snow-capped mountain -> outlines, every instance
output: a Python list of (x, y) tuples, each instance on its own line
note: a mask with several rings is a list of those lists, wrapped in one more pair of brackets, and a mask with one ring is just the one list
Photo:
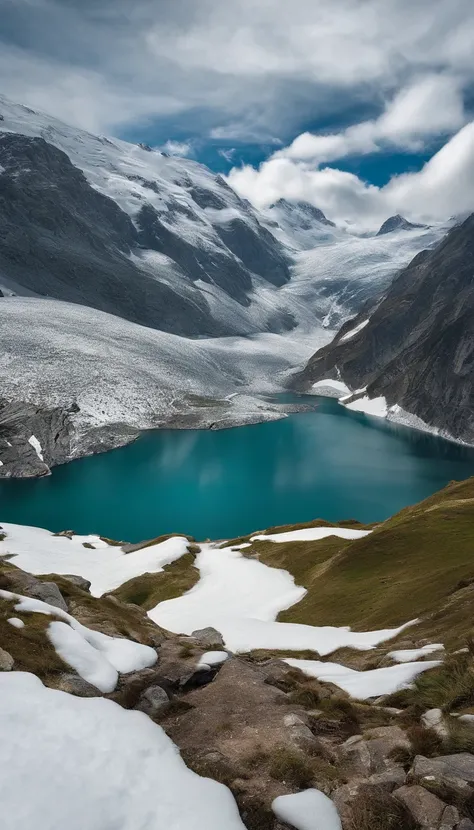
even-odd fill
[(395, 231), (404, 230), (413, 230), (425, 228), (426, 226), (409, 222), (407, 219), (399, 214), (389, 217), (381, 226), (376, 236), (381, 236)]
[[(268, 331), (281, 332), (303, 325), (307, 329), (344, 323), (368, 296), (376, 296), (399, 267), (408, 263), (412, 256), (439, 236), (439, 229), (403, 235), (392, 233), (374, 249), (372, 240), (362, 240), (337, 227), (316, 208), (308, 203), (282, 200), (261, 213), (236, 194), (221, 177), (193, 160), (171, 157), (149, 147), (93, 135), (0, 97), (0, 289), (3, 293), (56, 298), (96, 308), (154, 328), (188, 336), (246, 335)], [(361, 271), (368, 265), (364, 291), (354, 290), (353, 258)]]
[[(251, 314), (246, 314), (253, 292), (262, 286), (280, 287), (290, 279), (289, 262), (276, 238), (260, 224), (256, 214), (222, 179), (200, 164), (116, 140), (95, 136), (0, 98), (0, 274), (0, 288), (82, 303), (150, 326), (184, 334), (249, 333), (257, 328)], [(268, 315), (261, 306), (258, 329), (284, 329), (292, 325), (292, 319), (269, 308)]]
[(262, 212), (262, 217), (267, 227), (290, 251), (299, 250), (308, 250), (318, 245), (322, 242), (333, 241), (344, 236), (343, 232), (336, 228), (335, 224), (326, 217), (322, 211), (308, 202), (300, 201), (292, 201), (282, 198)]

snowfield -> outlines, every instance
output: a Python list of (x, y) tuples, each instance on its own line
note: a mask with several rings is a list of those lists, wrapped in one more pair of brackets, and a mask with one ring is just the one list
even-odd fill
[[(188, 540), (184, 537), (173, 537), (160, 543), (151, 545), (127, 554), (118, 545), (110, 545), (97, 536), (57, 536), (45, 529), (7, 523), (3, 523), (2, 528), (7, 535), (5, 540), (0, 542), (0, 556), (12, 556), (12, 563), (30, 573), (37, 574), (78, 574), (91, 582), (90, 593), (98, 597), (117, 588), (129, 580), (146, 572), (155, 573), (162, 571), (164, 566), (177, 560), (187, 552)], [(94, 548), (84, 547), (85, 544)]]
[[(276, 622), (277, 614), (298, 602), (307, 593), (304, 588), (295, 585), (293, 577), (286, 571), (267, 566), (255, 559), (246, 558), (237, 550), (230, 548), (219, 549), (211, 544), (202, 545), (195, 563), (200, 572), (200, 580), (192, 589), (180, 597), (162, 602), (148, 612), (151, 619), (162, 627), (176, 633), (189, 634), (196, 630), (212, 626), (222, 633), (226, 648), (236, 653), (243, 653), (258, 649), (280, 650), (314, 650), (324, 657), (341, 647), (351, 647), (358, 650), (368, 650), (394, 637), (412, 623), (408, 623), (398, 628), (367, 632), (353, 632), (347, 627), (315, 626), (293, 623)], [(333, 533), (343, 529), (330, 529)]]
[(44, 830), (113, 830), (204, 830), (245, 830), (233, 797), (227, 787), (212, 780), (198, 776), (187, 768), (176, 747), (161, 728), (143, 713), (126, 710), (111, 701), (100, 698), (85, 699), (44, 687), (39, 679), (27, 672), (0, 673), (0, 692), (2, 723), (2, 739), (0, 747), (0, 796), (3, 830), (29, 830), (38, 825)]

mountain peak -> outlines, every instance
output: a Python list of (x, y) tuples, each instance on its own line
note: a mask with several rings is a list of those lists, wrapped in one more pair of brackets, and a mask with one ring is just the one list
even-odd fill
[(283, 210), (290, 215), (294, 215), (298, 214), (308, 220), (315, 221), (328, 226), (335, 227), (334, 223), (326, 217), (324, 213), (320, 209), (308, 202), (303, 200), (293, 201), (281, 197), (278, 201), (271, 205), (270, 209), (277, 208), (275, 209)]
[(389, 217), (381, 226), (377, 234), (375, 235), (380, 236), (398, 230), (408, 230), (424, 228), (424, 225), (409, 222), (406, 218), (399, 214)]

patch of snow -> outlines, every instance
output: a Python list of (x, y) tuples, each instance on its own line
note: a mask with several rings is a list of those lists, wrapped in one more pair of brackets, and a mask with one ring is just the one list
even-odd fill
[[(153, 573), (161, 572), (164, 566), (177, 560), (187, 552), (188, 540), (184, 537), (174, 537), (159, 543), (125, 554), (121, 547), (110, 545), (97, 536), (93, 535), (85, 536), (75, 535), (71, 538), (55, 535), (44, 529), (7, 523), (2, 523), (6, 537), (0, 544), (0, 555), (11, 554), (15, 565), (33, 574), (78, 574), (91, 582), (91, 594), (96, 597), (113, 590), (129, 580), (146, 572)], [(93, 545), (94, 549), (84, 548), (84, 543)]]
[(323, 396), (340, 398), (340, 397), (351, 393), (349, 387), (341, 381), (332, 379), (325, 379), (313, 383), (311, 390), (312, 394), (319, 394)]
[(332, 683), (345, 691), (353, 698), (363, 700), (389, 694), (404, 688), (408, 688), (420, 673), (440, 665), (442, 661), (430, 661), (409, 663), (366, 671), (357, 671), (336, 663), (288, 658), (284, 661), (291, 666), (299, 669), (309, 676), (325, 682)]
[(60, 830), (66, 826), (70, 830), (112, 830), (204, 830), (245, 830), (232, 794), (224, 785), (199, 776), (187, 768), (178, 750), (164, 730), (143, 713), (124, 709), (114, 702), (100, 698), (85, 699), (44, 687), (39, 679), (27, 672), (0, 673), (1, 724), (0, 761), (0, 798), (3, 830), (29, 830), (36, 826), (49, 830)]
[(257, 649), (314, 650), (324, 656), (344, 646), (362, 650), (368, 650), (395, 636), (413, 622), (397, 628), (371, 632), (352, 632), (349, 627), (313, 626), (301, 624), (276, 622), (277, 614), (301, 600), (306, 593), (305, 589), (295, 585), (293, 577), (286, 571), (270, 567), (254, 559), (249, 559), (231, 548), (220, 549), (209, 544), (203, 545), (194, 563), (200, 572), (200, 580), (191, 590), (179, 597), (162, 602), (148, 612), (151, 619), (164, 628), (176, 633), (189, 634), (198, 629), (213, 627), (221, 632), (226, 646), (231, 652), (242, 653)]
[(207, 652), (201, 655), (197, 665), (198, 668), (210, 668), (217, 665), (220, 665), (227, 660), (229, 656), (228, 652), (215, 650)]
[(110, 693), (116, 688), (118, 677), (118, 672), (104, 656), (81, 636), (81, 634), (65, 622), (54, 621), (49, 624), (47, 632), (49, 638), (59, 656), (69, 665), (85, 680), (104, 693)]
[(425, 656), (444, 649), (444, 644), (432, 644), (430, 645), (426, 645), (417, 649), (405, 649), (392, 651), (387, 654), (387, 656), (396, 662), (401, 663), (415, 661)]
[(0, 467), (3, 466), (3, 463), (0, 459)]
[(309, 789), (296, 793), (277, 797), (272, 804), (272, 810), (278, 819), (291, 825), (298, 830), (342, 830), (342, 826), (338, 811), (335, 805), (328, 796), (316, 789)]
[(341, 338), (339, 342), (342, 343), (347, 341), (351, 339), (367, 326), (369, 319), (366, 319), (355, 327), (355, 328), (348, 332)]
[(251, 541), (271, 541), (277, 543), (282, 543), (304, 541), (317, 541), (331, 536), (335, 536), (343, 539), (354, 540), (368, 535), (372, 531), (333, 527), (314, 527), (267, 535), (258, 535), (251, 537)]
[(355, 411), (361, 412), (373, 416), (385, 418), (387, 415), (388, 409), (386, 399), (382, 396), (372, 399), (366, 395), (361, 398), (357, 399), (350, 403), (345, 404), (346, 408)]
[(21, 629), (25, 627), (25, 622), (18, 618), (14, 617), (7, 620), (8, 624), (9, 623), (13, 626), (18, 629)]
[(28, 443), (33, 447), (38, 457), (41, 461), (44, 461), (41, 444), (35, 435), (31, 435), (29, 439), (28, 438)]
[(128, 673), (152, 666), (157, 660), (157, 653), (153, 648), (124, 638), (113, 637), (88, 628), (79, 622), (71, 615), (61, 609), (34, 598), (22, 596), (8, 591), (0, 590), (0, 598), (17, 601), (14, 610), (35, 613), (41, 613), (57, 617), (65, 622), (55, 621), (49, 625), (47, 634), (58, 654), (86, 680), (104, 692), (109, 692), (116, 688), (119, 673)]

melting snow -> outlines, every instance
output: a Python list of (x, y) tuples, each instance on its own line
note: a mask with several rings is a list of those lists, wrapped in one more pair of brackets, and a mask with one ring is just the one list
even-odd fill
[[(74, 536), (70, 539), (63, 536), (56, 536), (49, 531), (39, 528), (3, 523), (2, 527), (7, 535), (6, 539), (0, 543), (0, 555), (13, 554), (13, 564), (33, 574), (77, 574), (91, 581), (91, 595), (98, 596), (113, 590), (129, 580), (146, 572), (155, 573), (162, 571), (164, 566), (173, 562), (185, 554), (189, 543), (185, 537), (173, 537), (164, 541), (127, 554), (118, 546), (109, 545), (97, 536)], [(84, 548), (84, 543), (93, 545), (94, 549)]]
[(369, 322), (369, 319), (366, 319), (355, 327), (355, 328), (346, 333), (339, 341), (341, 343), (345, 342), (351, 339), (363, 329), (366, 327)]
[(201, 655), (198, 664), (198, 668), (210, 668), (221, 664), (227, 660), (229, 656), (228, 652), (222, 651), (210, 651)]
[(376, 398), (371, 399), (370, 397), (365, 395), (365, 396), (345, 405), (350, 410), (362, 412), (366, 414), (378, 417), (386, 417), (388, 412), (387, 403), (385, 397), (381, 396)]
[(49, 625), (47, 635), (61, 658), (76, 670), (81, 677), (105, 693), (114, 691), (118, 680), (118, 673), (127, 673), (149, 667), (157, 661), (157, 653), (153, 648), (127, 639), (114, 637), (90, 629), (80, 623), (72, 616), (61, 609), (40, 600), (15, 594), (8, 591), (0, 590), (0, 597), (9, 600), (18, 600), (14, 610), (37, 613), (58, 617), (65, 622), (54, 621)]
[(20, 619), (15, 617), (14, 618), (10, 618), (6, 621), (16, 628), (21, 629), (25, 627), (25, 623)]
[(209, 779), (200, 777), (187, 768), (176, 747), (161, 728), (143, 713), (126, 710), (111, 701), (100, 698), (85, 699), (47, 688), (34, 675), (18, 672), (0, 673), (1, 724), (0, 761), (0, 798), (3, 830), (28, 830), (39, 825), (46, 830), (103, 830), (112, 828), (126, 830), (245, 830), (232, 795), (225, 786)]
[(426, 645), (417, 649), (407, 649), (397, 650), (389, 652), (387, 656), (396, 662), (401, 663), (409, 662), (417, 660), (425, 656), (445, 649), (443, 644), (432, 644), (430, 645)]
[(251, 538), (251, 541), (272, 541), (277, 543), (281, 543), (303, 541), (317, 541), (330, 536), (335, 536), (344, 539), (354, 540), (368, 535), (371, 531), (359, 530), (343, 528), (321, 527), (314, 527), (267, 535), (258, 535)]
[(44, 461), (41, 444), (40, 443), (36, 436), (33, 435), (32, 434), (28, 440), (28, 443), (34, 448), (36, 453), (38, 457), (41, 461)]
[(321, 791), (314, 789), (309, 789), (298, 793), (280, 796), (275, 799), (272, 804), (272, 809), (277, 818), (293, 826), (298, 830), (342, 830), (341, 821), (335, 804)]
[(336, 685), (345, 691), (353, 698), (362, 700), (389, 694), (409, 686), (419, 674), (427, 670), (441, 665), (441, 661), (429, 661), (404, 664), (360, 672), (346, 667), (336, 663), (295, 659), (291, 658), (285, 660), (289, 665), (302, 671), (309, 676)]
[(269, 567), (255, 559), (246, 558), (237, 551), (230, 548), (219, 549), (210, 544), (203, 545), (195, 563), (200, 572), (200, 581), (189, 591), (180, 597), (162, 602), (147, 613), (159, 625), (175, 633), (192, 634), (193, 631), (211, 626), (220, 631), (229, 650), (240, 653), (258, 649), (314, 650), (324, 656), (344, 646), (366, 651), (395, 636), (411, 622), (399, 628), (370, 632), (353, 632), (347, 627), (313, 626), (294, 623), (275, 622), (277, 615), (300, 600), (307, 593), (304, 588), (295, 585), (293, 577), (286, 571)]

